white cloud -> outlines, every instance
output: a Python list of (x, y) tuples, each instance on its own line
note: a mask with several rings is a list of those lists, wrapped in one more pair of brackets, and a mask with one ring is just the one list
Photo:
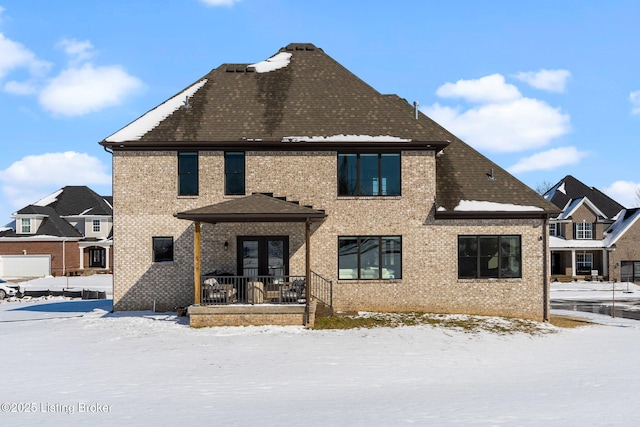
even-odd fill
[(10, 201), (11, 207), (17, 209), (21, 208), (36, 201), (44, 195), (58, 188), (68, 185), (108, 185), (112, 182), (108, 171), (108, 167), (97, 158), (84, 153), (70, 151), (68, 152), (49, 153), (38, 155), (27, 156), (13, 163), (6, 169), (0, 171), (0, 180), (5, 199)]
[(624, 206), (629, 208), (632, 207), (640, 207), (640, 201), (637, 197), (637, 193), (640, 189), (640, 182), (636, 182), (620, 180), (614, 182), (608, 187), (604, 188), (603, 192)]
[(230, 7), (234, 5), (236, 3), (238, 3), (242, 0), (200, 0), (201, 2), (202, 3), (208, 6), (214, 6), (212, 7), (219, 6), (226, 6)]
[(21, 44), (7, 38), (0, 32), (0, 78), (4, 77), (10, 72), (16, 69), (24, 68), (28, 69), (32, 76), (41, 76), (50, 70), (51, 64), (45, 61), (39, 60), (34, 53)]
[(507, 102), (523, 97), (518, 89), (513, 85), (506, 83), (504, 77), (499, 74), (494, 74), (474, 80), (459, 80), (455, 83), (446, 83), (438, 88), (436, 93), (439, 97), (446, 98), (462, 98), (470, 102), (479, 103), (486, 103)]
[(445, 97), (458, 97), (481, 104), (470, 108), (443, 106), (437, 103), (420, 110), (446, 128), (478, 149), (505, 152), (515, 152), (539, 148), (548, 144), (555, 138), (562, 136), (570, 131), (570, 117), (559, 109), (552, 107), (542, 100), (523, 97), (516, 87), (505, 82), (504, 78), (499, 73), (474, 80), (461, 80), (454, 84), (448, 82), (437, 89), (437, 95)]
[(124, 98), (137, 92), (143, 87), (143, 83), (137, 78), (130, 75), (119, 66), (108, 66), (96, 67), (89, 63), (86, 63), (80, 67), (71, 67), (63, 71), (49, 82), (39, 95), (39, 103), (47, 110), (54, 113), (69, 116), (81, 115), (100, 110), (106, 107), (118, 105), (122, 102)]
[(12, 81), (7, 82), (4, 86), (4, 90), (9, 93), (20, 95), (28, 95), (33, 94), (37, 92), (37, 88), (32, 79), (24, 82)]
[(515, 174), (525, 172), (540, 170), (552, 170), (564, 166), (577, 164), (590, 153), (583, 151), (579, 151), (575, 146), (564, 147), (556, 148), (534, 154), (528, 157), (522, 158), (514, 165), (508, 168), (508, 171)]
[(57, 45), (58, 47), (63, 49), (70, 58), (73, 64), (75, 63), (86, 60), (93, 56), (93, 46), (90, 41), (86, 40), (82, 41), (79, 41), (75, 39), (62, 39)]
[(560, 93), (564, 92), (566, 86), (567, 80), (571, 77), (571, 73), (567, 70), (549, 70), (543, 69), (536, 72), (520, 72), (513, 76), (535, 88), (552, 92)]
[(631, 92), (629, 96), (630, 101), (632, 104), (632, 114), (640, 114), (640, 90), (632, 92)]

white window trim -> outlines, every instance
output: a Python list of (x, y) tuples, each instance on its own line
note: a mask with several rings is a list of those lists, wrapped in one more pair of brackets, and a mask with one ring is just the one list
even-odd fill
[[(98, 219), (93, 219), (92, 222), (92, 232), (95, 233), (100, 233), (101, 231), (101, 221)], [(97, 228), (96, 230), (96, 226), (97, 224)]]

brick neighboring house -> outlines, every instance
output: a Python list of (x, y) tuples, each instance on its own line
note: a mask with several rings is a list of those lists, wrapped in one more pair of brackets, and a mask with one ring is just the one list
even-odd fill
[[(207, 301), (204, 278), (217, 271), (216, 280), (227, 284), (225, 303), (283, 302), (281, 283), (290, 284), (293, 275), (306, 278), (306, 291), (318, 298), (314, 280), (320, 277), (331, 286), (331, 305), (335, 311), (374, 311), (456, 313), (510, 316), (541, 320), (548, 317), (547, 218), (560, 210), (396, 95), (382, 95), (312, 44), (289, 44), (268, 60), (253, 64), (224, 64), (100, 143), (113, 154), (114, 236), (114, 310), (171, 309)], [(246, 284), (256, 283), (264, 297), (250, 298)], [(235, 276), (226, 279), (220, 272)]]
[(563, 211), (557, 216), (551, 218), (549, 223), (551, 267), (552, 280), (569, 280), (595, 277), (618, 281), (640, 281), (640, 208), (627, 209), (600, 191), (583, 183), (570, 175), (565, 177), (546, 192), (544, 197)]
[(66, 186), (33, 204), (26, 206), (12, 215), (14, 221), (11, 227), (0, 229), (0, 277), (36, 277), (50, 275), (63, 275), (91, 271), (109, 271), (113, 262), (112, 245), (112, 219), (113, 211), (111, 197), (102, 197), (86, 186)]

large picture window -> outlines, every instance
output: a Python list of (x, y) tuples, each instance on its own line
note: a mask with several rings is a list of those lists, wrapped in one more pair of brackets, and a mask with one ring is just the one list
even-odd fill
[(458, 278), (522, 278), (521, 257), (521, 237), (508, 235), (501, 236), (481, 235), (464, 235), (458, 237)]
[(339, 280), (358, 279), (402, 279), (402, 244), (400, 236), (354, 236), (352, 237), (339, 237), (338, 241), (339, 251), (338, 265), (339, 269), (338, 276)]
[(181, 196), (193, 196), (198, 195), (198, 183), (199, 179), (198, 174), (198, 152), (178, 152), (178, 194)]
[(174, 250), (173, 237), (152, 237), (153, 253), (153, 262), (172, 262), (174, 259)]
[(396, 196), (401, 194), (400, 159), (400, 154), (338, 154), (338, 196)]
[(225, 162), (225, 195), (245, 195), (245, 152), (225, 152), (224, 156)]

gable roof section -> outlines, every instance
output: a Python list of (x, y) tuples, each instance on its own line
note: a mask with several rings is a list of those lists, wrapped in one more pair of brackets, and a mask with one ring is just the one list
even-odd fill
[(625, 207), (623, 206), (605, 194), (593, 187), (589, 187), (571, 175), (567, 175), (550, 189), (545, 193), (544, 197), (558, 207), (563, 210), (571, 200), (579, 199), (586, 196), (604, 215), (607, 219), (611, 219)]
[(256, 193), (242, 198), (235, 199), (175, 214), (176, 218), (210, 223), (231, 222), (294, 222), (317, 221), (323, 220), (327, 215), (321, 210), (317, 210), (307, 206), (301, 206), (295, 202), (291, 202), (260, 193)]
[(280, 67), (263, 68), (260, 64), (223, 64), (181, 92), (101, 142), (105, 146), (114, 149), (158, 149), (164, 147), (172, 149), (205, 147), (211, 149), (249, 148), (254, 149), (334, 149), (346, 143), (374, 149), (389, 146), (399, 149), (440, 149), (447, 145), (441, 128), (427, 128), (410, 113), (397, 109), (389, 98), (379, 93), (318, 48), (310, 44), (289, 44), (270, 59), (286, 56), (288, 61), (280, 61)]
[(584, 205), (594, 213), (598, 217), (606, 218), (606, 215), (593, 203), (586, 197), (582, 197), (577, 199), (569, 201), (567, 205), (561, 214), (556, 218), (562, 220), (570, 218), (576, 211), (579, 207)]
[(35, 203), (35, 205), (42, 205), (52, 207), (59, 216), (79, 216), (83, 215), (110, 216), (114, 213), (110, 204), (102, 197), (86, 186), (66, 186), (57, 192)]
[(0, 237), (11, 237), (32, 238), (40, 236), (50, 236), (76, 238), (81, 238), (84, 236), (69, 223), (58, 215), (52, 207), (48, 206), (43, 206), (29, 205), (16, 213), (20, 215), (36, 215), (44, 217), (41, 224), (35, 234), (17, 234), (15, 230), (11, 229), (4, 232), (0, 233)]

